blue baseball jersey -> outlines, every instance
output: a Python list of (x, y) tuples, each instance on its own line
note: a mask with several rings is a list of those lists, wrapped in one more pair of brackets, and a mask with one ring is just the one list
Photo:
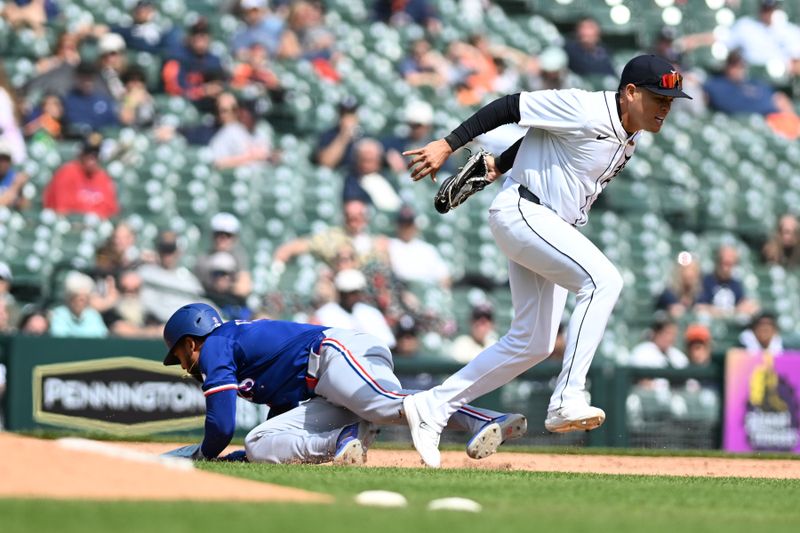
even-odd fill
[(254, 321), (230, 321), (215, 329), (206, 339), (200, 351), (199, 366), (204, 378), (203, 390), (206, 397), (225, 390), (235, 390), (240, 397), (255, 403), (276, 406), (292, 406), (311, 397), (305, 378), (310, 351), (318, 348), (327, 327), (283, 321), (262, 319)]

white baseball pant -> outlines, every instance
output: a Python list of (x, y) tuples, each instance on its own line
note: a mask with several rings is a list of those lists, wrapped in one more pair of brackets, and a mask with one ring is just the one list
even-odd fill
[(490, 207), (489, 224), (498, 246), (509, 259), (509, 274), (514, 316), (510, 329), (497, 343), (489, 347), (442, 384), (417, 395), (419, 407), (427, 411), (425, 419), (443, 428), (450, 416), (463, 405), (503, 385), (549, 356), (553, 350), (568, 291), (576, 292), (576, 305), (569, 322), (563, 364), (548, 410), (585, 403), (585, 381), (593, 357), (622, 288), (622, 278), (617, 269), (594, 244), (550, 209), (520, 197), (518, 184), (509, 179)]
[[(324, 332), (326, 337), (321, 343), (318, 365), (310, 363), (318, 380), (314, 392), (318, 395), (289, 411), (268, 420), (251, 430), (245, 439), (245, 451), (250, 462), (288, 463), (293, 462), (314, 463), (330, 460), (335, 451), (337, 439), (342, 428), (363, 419), (376, 424), (407, 424), (401, 412), (403, 397), (419, 391), (403, 389), (394, 373), (391, 352), (384, 342), (372, 335), (331, 327)], [(453, 412), (451, 427), (474, 434), (485, 424), (503, 413), (462, 405)]]

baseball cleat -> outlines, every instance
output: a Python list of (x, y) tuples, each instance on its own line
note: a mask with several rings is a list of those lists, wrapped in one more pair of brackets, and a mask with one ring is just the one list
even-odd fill
[(526, 417), (520, 414), (507, 414), (496, 418), (483, 426), (468, 442), (466, 448), (466, 452), (468, 456), (474, 459), (482, 459), (491, 455), (496, 452), (498, 447), (507, 440), (512, 440), (520, 437), (526, 433), (527, 429), (527, 421)]
[(552, 433), (561, 433), (573, 431), (587, 431), (595, 429), (604, 423), (605, 417), (605, 412), (601, 409), (587, 405), (573, 407), (563, 407), (559, 409), (548, 412), (545, 422), (545, 428)]
[(333, 458), (333, 463), (337, 465), (362, 465), (366, 463), (367, 459), (367, 452), (369, 447), (375, 439), (378, 432), (374, 425), (365, 421), (352, 424), (342, 429), (337, 440), (336, 449)]
[(414, 446), (417, 451), (426, 465), (432, 468), (439, 468), (441, 463), (441, 456), (438, 448), (440, 437), (440, 432), (433, 428), (434, 426), (424, 421), (421, 416), (416, 405), (414, 395), (408, 395), (403, 400), (403, 409), (411, 434)]

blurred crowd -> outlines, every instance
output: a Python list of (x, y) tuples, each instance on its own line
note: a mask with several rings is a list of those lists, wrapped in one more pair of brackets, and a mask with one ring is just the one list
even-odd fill
[[(359, 100), (350, 94), (339, 101), (335, 120), (314, 139), (313, 163), (342, 173), (339, 224), (274, 245), (270, 269), (278, 277), (296, 267), (299, 256), (311, 256), (318, 265), (309, 303), (302, 309), (288, 307), (284, 294), (254, 294), (250, 243), (240, 240), (243, 221), (228, 212), (208, 213), (204, 252), (187, 259), (183, 235), (165, 227), (152, 242), (141, 242), (105, 166), (110, 161), (106, 141), (122, 126), (145, 132), (164, 143), (179, 136), (192, 146), (207, 147), (218, 170), (246, 167), (266, 176), (284, 155), (273, 145), (270, 109), (280, 108), (288, 95), (275, 66), (282, 62), (309, 62), (311, 74), (334, 86), (341, 81), (340, 63), (347, 54), (330, 25), (328, 3), (314, 0), (245, 0), (222, 2), (219, 8), (236, 16), (237, 27), (227, 36), (213, 34), (219, 28), (203, 17), (188, 17), (183, 27), (161, 14), (161, 3), (144, 0), (124, 3), (130, 10), (118, 25), (58, 25), (67, 2), (56, 0), (16, 0), (3, 3), (2, 16), (11, 27), (41, 35), (61, 27), (23, 86), (13, 86), (0, 61), (0, 206), (24, 212), (36, 204), (62, 215), (91, 214), (115, 224), (110, 238), (97, 248), (93, 268), (62, 271), (50, 301), (17, 302), (12, 295), (14, 273), (6, 262), (0, 262), (0, 332), (75, 337), (157, 337), (174, 308), (192, 301), (210, 301), (229, 319), (285, 317), (368, 331), (386, 340), (399, 358), (438, 354), (464, 363), (496, 339), (496, 308), (489, 297), (493, 283), (467, 275), (457, 280), (439, 250), (422, 237), (429, 220), (401, 198), (397, 184), (407, 171), (402, 151), (424, 145), (439, 134), (435, 107), (422, 99), (410, 100), (401, 111), (403, 123), (382, 138), (366, 135)], [(475, 34), (466, 39), (446, 40), (434, 1), (370, 1), (371, 19), (396, 27), (417, 26), (422, 30), (394, 67), (407, 85), (456, 100), (465, 119), (473, 108), (501, 94), (527, 90), (592, 87), (596, 80), (617, 82), (618, 65), (596, 19), (578, 18), (562, 46), (548, 46), (536, 54), (494, 41), (491, 34)], [(749, 67), (777, 69), (791, 79), (800, 73), (800, 28), (782, 16), (780, 1), (760, 0), (757, 11), (744, 15), (725, 32), (685, 35), (667, 26), (643, 46), (671, 60), (684, 74), (685, 90), (694, 96), (684, 111), (701, 114), (709, 109), (729, 114), (756, 113), (765, 116), (776, 134), (795, 140), (800, 134), (800, 120), (790, 94), (751, 75)], [(722, 246), (717, 251), (714, 270), (702, 271), (702, 258), (684, 252), (676, 261), (674, 279), (664, 281), (648, 339), (632, 348), (624, 361), (633, 366), (678, 368), (708, 364), (715, 348), (709, 324), (718, 319), (731, 319), (741, 326), (740, 344), (750, 350), (777, 353), (783, 350), (776, 312), (744, 290), (736, 247)], [(78, 153), (54, 172), (40, 199), (25, 195), (27, 146), (36, 141), (52, 147), (71, 140), (79, 144)], [(787, 213), (763, 245), (762, 262), (795, 270), (800, 264), (799, 220)], [(434, 290), (443, 302), (452, 302), (453, 287), (480, 287), (460, 317), (432, 308), (419, 294)], [(176, 124), (159, 117), (156, 97), (167, 94), (184, 100), (197, 111), (197, 122)], [(717, 72), (700, 70), (689, 61), (690, 51), (723, 43), (728, 51)], [(388, 215), (395, 225), (391, 234), (378, 234), (370, 222), (377, 212)], [(461, 1), (465, 10), (485, 11), (492, 7), (488, 0)], [(130, 60), (143, 53), (157, 66), (152, 72)], [(269, 110), (254, 102), (270, 101)]]

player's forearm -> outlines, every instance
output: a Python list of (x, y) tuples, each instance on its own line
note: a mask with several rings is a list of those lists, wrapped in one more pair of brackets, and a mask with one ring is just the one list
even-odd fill
[(521, 120), (520, 105), (520, 94), (516, 93), (499, 98), (483, 107), (453, 130), (445, 139), (452, 149), (454, 151), (463, 146), (479, 135), (485, 133), (505, 124), (517, 123)]
[(232, 390), (224, 390), (208, 396), (206, 400), (207, 408), (204, 438), (201, 447), (202, 455), (206, 458), (215, 458), (228, 446), (233, 437), (235, 429), (236, 399), (236, 392)]

